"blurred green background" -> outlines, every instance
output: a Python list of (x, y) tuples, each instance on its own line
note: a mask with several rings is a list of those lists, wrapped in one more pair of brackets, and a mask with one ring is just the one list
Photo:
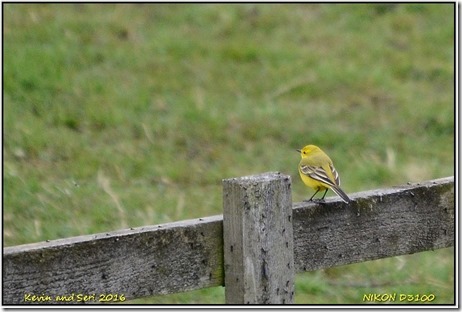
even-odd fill
[[(299, 155), (294, 150), (310, 143), (319, 145), (331, 156), (342, 178), (342, 188), (348, 193), (454, 175), (454, 4), (103, 4), (4, 4), (4, 68), (4, 162), (3, 189), (4, 245), (8, 246), (200, 217), (222, 213), (221, 179), (278, 170), (293, 177), (293, 201), (306, 200), (312, 193), (299, 180), (297, 170)], [(454, 269), (453, 248), (439, 250), (299, 274), (296, 280), (296, 303), (362, 303), (363, 293), (384, 293), (435, 294), (434, 303), (452, 303), (454, 299)], [(180, 294), (143, 298), (129, 303), (224, 303), (224, 288), (217, 287)]]

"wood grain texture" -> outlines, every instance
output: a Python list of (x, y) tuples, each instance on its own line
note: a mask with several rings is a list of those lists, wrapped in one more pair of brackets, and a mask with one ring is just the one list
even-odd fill
[[(130, 299), (159, 294), (166, 294), (213, 286), (223, 285), (223, 252), (222, 215), (206, 218), (112, 232), (4, 248), (3, 263), (3, 304), (24, 304), (28, 294), (49, 296), (54, 300), (56, 295), (87, 294), (96, 294), (96, 299), (102, 294), (124, 295), (126, 299)], [(81, 303), (75, 299), (71, 303)], [(92, 300), (86, 303), (99, 303)]]
[(379, 190), (351, 194), (352, 201), (348, 206), (335, 198), (329, 198), (325, 204), (309, 203), (298, 203), (294, 205), (295, 264), (298, 271), (309, 271), (327, 268), (335, 266), (413, 253), (447, 247), (454, 245), (454, 210), (455, 206), (454, 197), (454, 178), (450, 177), (436, 180)]
[(288, 304), (293, 302), (294, 286), (293, 231), (292, 218), (291, 181), (289, 176), (273, 173), (223, 180), (223, 205), (224, 213), (223, 217), (225, 276), (225, 294), (226, 304)]

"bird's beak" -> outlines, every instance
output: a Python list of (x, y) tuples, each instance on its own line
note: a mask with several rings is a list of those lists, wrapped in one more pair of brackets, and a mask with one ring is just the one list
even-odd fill
[(295, 150), (300, 153), (302, 151), (299, 149)]

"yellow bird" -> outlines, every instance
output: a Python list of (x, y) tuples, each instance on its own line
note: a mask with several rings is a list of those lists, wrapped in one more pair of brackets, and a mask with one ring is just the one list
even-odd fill
[(338, 173), (334, 167), (332, 161), (327, 154), (323, 152), (320, 148), (314, 145), (308, 145), (297, 151), (301, 153), (301, 160), (298, 167), (300, 176), (304, 184), (312, 188), (316, 191), (308, 201), (312, 201), (313, 197), (320, 191), (326, 190), (321, 200), (323, 200), (329, 188), (337, 194), (345, 203), (349, 203), (351, 200), (340, 187), (340, 179)]

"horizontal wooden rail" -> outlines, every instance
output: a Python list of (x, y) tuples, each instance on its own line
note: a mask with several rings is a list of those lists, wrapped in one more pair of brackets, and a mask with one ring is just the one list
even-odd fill
[(385, 189), (356, 193), (351, 196), (353, 202), (349, 205), (345, 205), (339, 200), (331, 198), (326, 205), (307, 205), (303, 203), (294, 204), (294, 213), (295, 263), (297, 271), (311, 271), (341, 265), (389, 257), (454, 246), (455, 229), (454, 212), (455, 207), (454, 186), (454, 181), (453, 177), (430, 181)]
[[(131, 299), (158, 294), (174, 293), (224, 284), (223, 257), (223, 217), (219, 215), (204, 218), (70, 238), (3, 248), (3, 304), (42, 303), (41, 298), (50, 303), (59, 295), (75, 296), (72, 303), (85, 303), (75, 300), (78, 295), (88, 295), (91, 300), (86, 303), (97, 303), (100, 295), (111, 294)], [(351, 194), (352, 203), (346, 205), (335, 197), (327, 198), (325, 203), (302, 202), (292, 205), (295, 272), (316, 270), (334, 266), (454, 246), (454, 205), (454, 177), (440, 179), (390, 188)]]
[[(158, 294), (172, 293), (219, 285), (223, 285), (223, 254), (222, 215), (206, 218), (97, 234), (4, 248), (3, 263), (3, 304), (23, 303), (32, 297), (26, 295), (49, 296), (53, 299), (58, 295), (94, 295), (98, 301), (100, 295), (109, 294), (127, 299), (131, 299)], [(81, 303), (74, 298), (71, 303)]]

